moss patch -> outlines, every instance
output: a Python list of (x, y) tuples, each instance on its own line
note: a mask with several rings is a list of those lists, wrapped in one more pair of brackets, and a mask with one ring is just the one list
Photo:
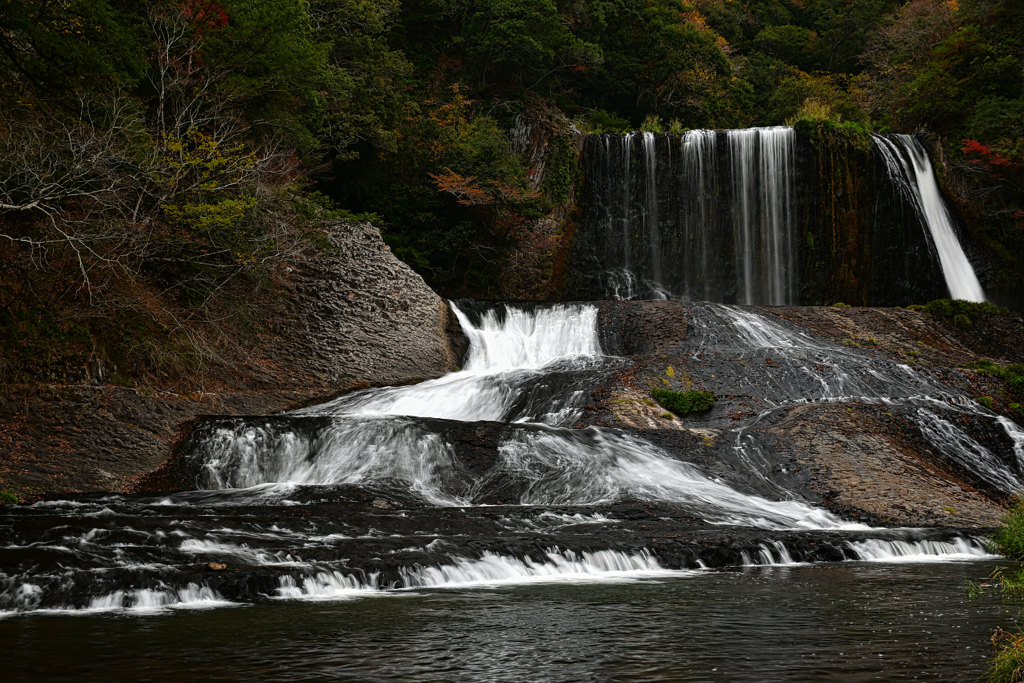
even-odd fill
[(659, 389), (652, 389), (652, 395), (659, 404), (676, 415), (681, 416), (691, 413), (706, 411), (712, 407), (716, 399), (712, 392), (704, 391), (689, 391), (681, 392)]
[(915, 306), (907, 307), (916, 310), (922, 310), (932, 316), (949, 320), (962, 329), (968, 329), (972, 327), (975, 320), (982, 315), (1003, 315), (1007, 313), (1007, 309), (998, 307), (986, 302), (979, 303), (962, 300), (939, 299), (934, 300), (923, 306)]

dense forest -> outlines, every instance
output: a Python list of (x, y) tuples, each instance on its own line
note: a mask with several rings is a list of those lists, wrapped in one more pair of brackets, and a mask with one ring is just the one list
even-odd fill
[[(275, 269), (303, 251), (327, 248), (315, 227), (326, 218), (372, 219), (396, 253), (443, 295), (548, 297), (562, 215), (579, 174), (578, 141), (586, 133), (760, 126), (800, 122), (857, 137), (874, 130), (924, 133), (943, 155), (942, 178), (974, 237), (1002, 259), (1001, 277), (1011, 288), (1024, 270), (1024, 10), (1020, 0), (749, 0), (145, 0), (10, 0), (0, 7), (0, 325), (0, 379), (12, 382), (45, 375), (104, 344), (128, 377), (173, 376), (195, 368), (220, 345), (259, 329), (259, 298), (273, 295)], [(538, 130), (544, 145), (544, 172), (537, 166)]]

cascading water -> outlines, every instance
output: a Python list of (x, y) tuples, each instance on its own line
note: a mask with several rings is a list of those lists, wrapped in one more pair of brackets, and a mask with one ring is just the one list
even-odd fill
[[(703, 363), (689, 372), (716, 395), (742, 395), (762, 407), (757, 417), (735, 431), (735, 445), (745, 466), (766, 478), (771, 466), (761, 455), (756, 432), (766, 417), (791, 407), (817, 403), (845, 403), (878, 404), (901, 408), (943, 459), (967, 471), (992, 489), (1011, 495), (1024, 489), (1024, 434), (1009, 419), (996, 417), (962, 393), (903, 362), (866, 354), (845, 345), (824, 341), (754, 310), (709, 303), (691, 305), (692, 333), (697, 340), (695, 356), (726, 356), (730, 361), (704, 375)], [(972, 421), (986, 422), (1004, 432), (1014, 446), (996, 455), (951, 420), (958, 415), (970, 416)], [(742, 363), (743, 372), (734, 377), (728, 366)]]
[(961, 243), (923, 145), (909, 135), (872, 135), (872, 153), (829, 151), (787, 126), (733, 130), (693, 130), (678, 136), (650, 132), (592, 136), (583, 143), (584, 183), (581, 194), (581, 216), (571, 248), (561, 295), (567, 299), (675, 299), (761, 305), (830, 304), (837, 300), (868, 305), (908, 305), (946, 296), (983, 302), (985, 294)]
[[(508, 307), (501, 321), (494, 310), (485, 312), (477, 326), (455, 305), (454, 310), (472, 341), (465, 370), (412, 386), (367, 390), (293, 413), (304, 416), (331, 416), (331, 420), (312, 435), (281, 433), (280, 425), (240, 423), (237, 427), (219, 429), (203, 442), (198, 455), (204, 465), (203, 487), (226, 488), (272, 483), (384, 486), (397, 482), (436, 505), (463, 505), (483, 502), (498, 488), (524, 505), (594, 505), (629, 498), (670, 501), (713, 522), (769, 528), (850, 528), (830, 513), (794, 501), (771, 501), (735, 491), (639, 439), (595, 430), (570, 430), (561, 425), (576, 422), (585, 392), (577, 381), (570, 384), (572, 391), (545, 392), (543, 403), (535, 403), (533, 384), (552, 381), (553, 371), (574, 372), (593, 385), (600, 351), (597, 339), (596, 306), (558, 306), (529, 313)], [(465, 421), (547, 422), (551, 427), (524, 427), (502, 437), (494, 467), (475, 479), (460, 464), (450, 441), (409, 417), (429, 417)]]
[[(522, 306), (457, 304), (452, 306), (471, 344), (463, 370), (417, 385), (360, 390), (322, 405), (264, 418), (210, 418), (197, 426), (183, 449), (178, 471), (198, 489), (160, 496), (107, 496), (41, 503), (17, 511), (0, 530), (0, 611), (71, 610), (150, 610), (272, 598), (337, 599), (384, 591), (549, 581), (586, 581), (685, 575), (682, 570), (748, 564), (787, 564), (823, 560), (986, 556), (978, 547), (951, 530), (885, 530), (845, 521), (786, 484), (753, 428), (769, 412), (808, 401), (871, 400), (904, 404), (933, 414), (933, 438), (958, 450), (951, 459), (999, 489), (1019, 486), (1018, 456), (1009, 461), (977, 445), (948, 418), (958, 397), (944, 395), (940, 386), (881, 358), (870, 362), (846, 349), (788, 329), (753, 311), (711, 304), (693, 306), (691, 354), (710, 355), (726, 350), (738, 359), (771, 352), (773, 365), (753, 364), (743, 394), (772, 404), (752, 422), (737, 424), (723, 440), (737, 444), (726, 468), (696, 450), (661, 447), (642, 434), (595, 427), (575, 429), (595, 391), (615, 373), (631, 371), (632, 361), (604, 354), (599, 343), (598, 307), (591, 305)], [(207, 562), (224, 563), (234, 572), (200, 571)], [(724, 395), (713, 374), (699, 380)], [(1003, 425), (1016, 445), (1021, 433)]]
[(926, 149), (915, 137), (908, 135), (887, 136), (873, 133), (872, 138), (875, 147), (885, 162), (889, 182), (908, 199), (916, 211), (923, 228), (927, 230), (930, 245), (939, 262), (951, 298), (977, 302), (985, 302), (985, 295), (977, 276), (958, 239), (952, 218), (939, 189)]
[[(789, 126), (725, 131), (695, 130), (678, 138), (650, 133), (602, 136), (586, 146), (586, 162), (605, 175), (588, 182), (590, 191), (584, 201), (586, 232), (602, 243), (603, 295), (618, 298), (685, 298), (743, 303), (794, 304), (797, 296), (794, 250), (795, 195), (795, 133)], [(623, 167), (609, 174), (614, 161)], [(612, 192), (616, 180), (625, 184)]]

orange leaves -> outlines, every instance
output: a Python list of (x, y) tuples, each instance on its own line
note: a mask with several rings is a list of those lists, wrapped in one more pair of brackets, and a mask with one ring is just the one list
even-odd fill
[(681, 20), (694, 26), (699, 30), (703, 31), (708, 29), (704, 16), (695, 10), (692, 10), (688, 12), (679, 12), (679, 16)]
[(466, 206), (479, 205), (490, 205), (496, 203), (488, 192), (475, 184), (476, 176), (463, 176), (447, 168), (440, 174), (428, 173), (441, 192), (452, 194), (458, 198), (458, 203)]
[[(440, 174), (428, 174), (432, 179), (440, 192), (451, 194), (457, 197), (459, 204), (467, 206), (491, 206), (521, 203), (539, 197), (539, 192), (531, 192), (507, 184), (497, 180), (486, 180), (477, 183), (477, 176), (464, 176), (453, 171), (448, 167)], [(488, 186), (482, 188), (481, 184)]]

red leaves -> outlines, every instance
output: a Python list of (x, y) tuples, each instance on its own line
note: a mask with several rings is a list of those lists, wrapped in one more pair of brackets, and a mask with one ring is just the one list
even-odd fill
[(973, 139), (963, 139), (962, 151), (965, 155), (976, 157), (968, 160), (971, 164), (979, 165), (983, 164), (995, 177), (1002, 178), (1004, 172), (1011, 170), (1019, 164), (1019, 159), (1017, 162), (1000, 154), (989, 146), (984, 145)]
[(216, 3), (202, 0), (183, 0), (180, 5), (182, 16), (194, 26), (195, 38), (199, 37), (208, 30), (216, 30), (228, 26), (229, 18), (227, 12)]

